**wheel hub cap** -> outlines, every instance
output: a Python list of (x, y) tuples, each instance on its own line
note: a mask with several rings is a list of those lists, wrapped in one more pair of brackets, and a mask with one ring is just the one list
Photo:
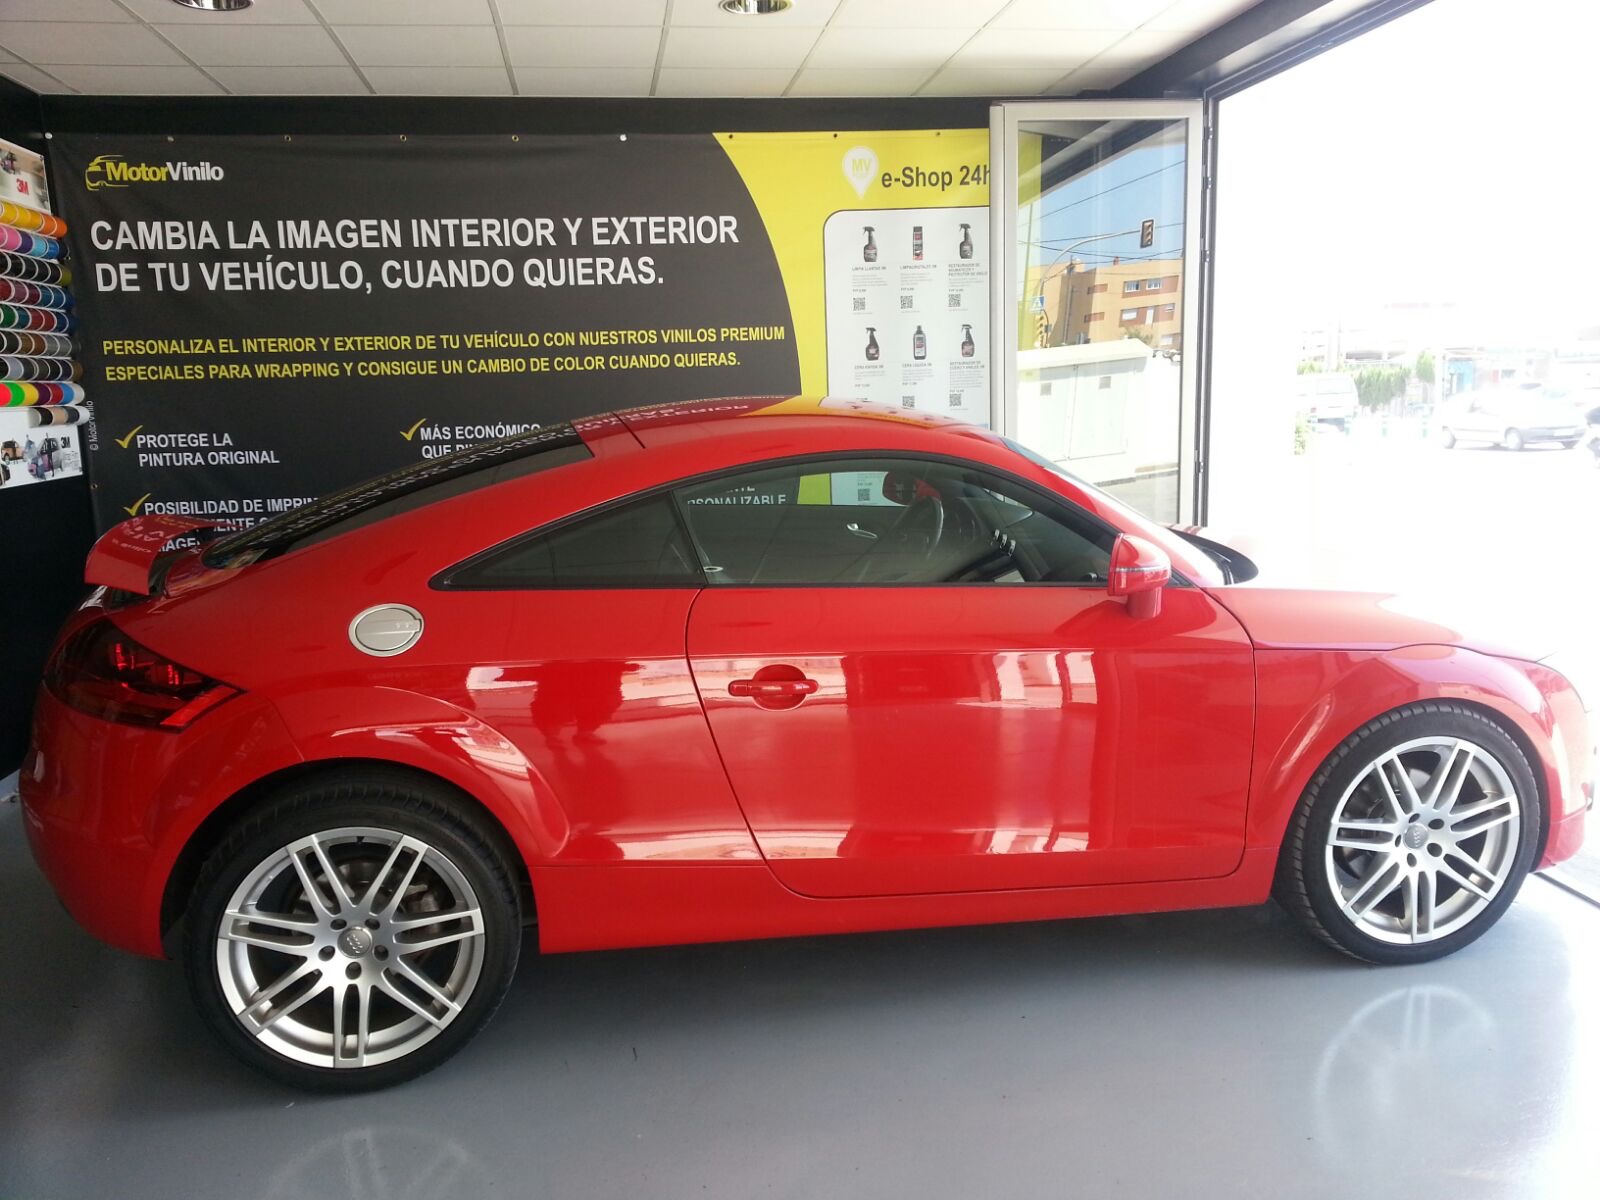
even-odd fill
[(357, 958), (364, 956), (373, 948), (373, 938), (365, 928), (348, 928), (340, 936), (338, 940), (339, 949), (348, 957)]

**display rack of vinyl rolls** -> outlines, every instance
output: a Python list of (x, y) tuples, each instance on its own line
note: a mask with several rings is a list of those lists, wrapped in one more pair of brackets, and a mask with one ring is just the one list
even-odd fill
[(0, 407), (27, 407), (30, 426), (78, 425), (93, 418), (80, 383), (82, 369), (76, 358), (77, 346), (73, 336), (76, 325), (63, 237), (68, 226), (58, 217), (0, 200)]

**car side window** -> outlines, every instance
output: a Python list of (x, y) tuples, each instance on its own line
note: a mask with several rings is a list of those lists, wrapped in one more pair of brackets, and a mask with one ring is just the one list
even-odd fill
[(551, 531), (518, 540), (472, 560), (449, 576), (448, 587), (487, 590), (570, 588), (597, 589), (701, 586), (704, 580), (668, 496), (656, 496), (576, 520)]
[(862, 458), (754, 469), (679, 489), (677, 497), (711, 585), (755, 585), (1009, 583), (1103, 584), (1108, 576), (1114, 532), (1066, 503), (1045, 500), (1017, 481), (964, 464), (908, 458)]

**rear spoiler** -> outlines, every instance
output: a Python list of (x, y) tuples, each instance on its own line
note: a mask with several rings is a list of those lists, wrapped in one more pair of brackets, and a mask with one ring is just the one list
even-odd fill
[(124, 521), (109, 530), (96, 541), (87, 558), (85, 569), (86, 582), (140, 595), (150, 594), (153, 589), (153, 569), (164, 548), (175, 538), (194, 531), (227, 525), (231, 522), (167, 515), (147, 515)]

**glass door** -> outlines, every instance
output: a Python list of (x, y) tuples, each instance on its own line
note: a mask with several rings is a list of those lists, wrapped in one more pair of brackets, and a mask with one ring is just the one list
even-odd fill
[(995, 105), (991, 121), (991, 234), (1001, 272), (993, 293), (998, 368), (991, 383), (994, 427), (1151, 517), (1165, 523), (1193, 521), (1196, 493), (1195, 319), (1202, 109), (1199, 101), (1073, 101)]

